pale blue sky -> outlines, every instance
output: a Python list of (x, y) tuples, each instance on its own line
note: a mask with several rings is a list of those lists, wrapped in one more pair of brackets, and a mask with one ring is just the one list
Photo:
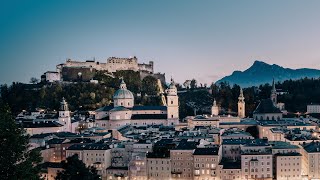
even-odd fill
[(31, 77), (38, 77), (47, 70), (55, 70), (55, 65), (64, 62), (66, 58), (82, 60), (95, 58), (102, 63), (110, 56), (127, 57), (136, 55), (141, 62), (155, 61), (155, 71), (160, 71), (166, 73), (167, 77), (173, 76), (178, 82), (182, 82), (186, 79), (196, 78), (201, 82), (211, 82), (231, 73), (235, 70), (243, 70), (249, 67), (256, 58), (271, 64), (275, 63), (287, 67), (294, 68), (307, 67), (320, 69), (320, 1), (271, 0), (267, 1), (246, 0), (240, 1), (204, 1), (189, 1), (185, 0), (165, 1), (139, 0), (131, 1), (119, 0), (115, 1), (61, 0), (30, 0), (26, 1), (2, 0), (0, 4), (0, 84), (15, 81), (28, 82)]

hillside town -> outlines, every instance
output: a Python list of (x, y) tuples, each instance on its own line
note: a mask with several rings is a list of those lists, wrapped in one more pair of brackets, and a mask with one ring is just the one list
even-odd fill
[[(250, 118), (246, 113), (246, 101), (243, 90), (240, 88), (238, 99), (238, 115), (221, 113), (221, 108), (213, 96), (211, 114), (197, 114), (183, 118), (179, 117), (179, 94), (173, 77), (165, 90), (157, 95), (161, 97), (162, 105), (156, 106), (138, 105), (135, 101), (136, 94), (128, 89), (125, 78), (121, 78), (120, 85), (113, 95), (111, 104), (85, 113), (71, 112), (66, 98), (61, 99), (59, 111), (42, 109), (38, 108), (32, 111), (23, 111), (16, 116), (16, 123), (22, 126), (30, 137), (30, 149), (39, 149), (42, 157), (42, 169), (41, 178), (48, 180), (54, 180), (58, 172), (63, 170), (62, 164), (67, 158), (76, 154), (86, 166), (96, 168), (99, 176), (105, 180), (161, 180), (165, 179), (202, 180), (288, 180), (302, 180), (320, 179), (320, 142), (319, 119), (311, 116), (301, 117), (286, 117), (285, 103), (278, 102), (278, 93), (274, 81), (269, 98), (261, 100)], [(128, 59), (109, 58), (107, 63), (89, 62), (82, 63), (69, 60), (65, 63), (57, 66), (58, 72), (45, 72), (45, 80), (50, 82), (82, 78), (86, 81), (91, 81), (91, 76), (81, 76), (86, 71), (106, 70), (111, 77), (116, 70), (133, 70), (153, 74), (153, 62), (146, 64), (138, 64), (136, 57)], [(311, 104), (306, 107), (309, 114), (320, 114), (320, 105)], [(68, 69), (77, 69), (72, 72)]]

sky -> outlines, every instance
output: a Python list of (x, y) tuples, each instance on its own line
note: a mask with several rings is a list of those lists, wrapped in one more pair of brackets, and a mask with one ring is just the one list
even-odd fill
[(172, 76), (176, 81), (182, 83), (186, 80), (194, 78), (203, 83), (210, 83), (230, 74), (235, 70), (244, 70), (250, 67), (255, 60), (260, 60), (270, 64), (276, 64), (291, 68), (300, 68), (304, 67), (320, 69), (320, 1), (273, 0), (265, 1), (248, 0), (236, 1), (228, 0), (222, 1), (206, 0), (198, 1), (180, 0), (170, 1), (136, 0), (132, 1), (120, 0), (91, 0), (27, 0), (0, 0), (0, 84), (16, 82), (29, 82), (31, 77), (39, 78), (44, 72), (54, 70), (57, 64), (63, 63), (68, 58), (83, 61), (95, 58), (98, 62), (106, 62), (107, 58), (112, 56), (123, 57), (137, 56), (139, 62), (147, 62), (151, 60), (155, 62), (155, 72), (161, 72), (166, 74), (167, 79)]

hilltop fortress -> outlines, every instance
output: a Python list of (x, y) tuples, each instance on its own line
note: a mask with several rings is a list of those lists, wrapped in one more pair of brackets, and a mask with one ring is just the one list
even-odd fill
[(88, 81), (92, 80), (94, 76), (97, 71), (105, 71), (111, 74), (117, 71), (124, 70), (130, 70), (140, 72), (141, 79), (147, 76), (152, 76), (158, 79), (165, 83), (165, 74), (158, 73), (154, 73), (154, 62), (150, 60), (148, 64), (144, 63), (138, 63), (138, 59), (135, 55), (134, 57), (125, 58), (113, 57), (109, 57), (106, 62), (106, 63), (93, 60), (82, 61), (78, 61), (70, 59), (67, 59), (65, 63), (59, 64), (56, 67), (56, 71), (48, 71), (42, 76), (42, 80), (49, 82), (60, 81), (75, 81), (79, 80), (84, 81)]

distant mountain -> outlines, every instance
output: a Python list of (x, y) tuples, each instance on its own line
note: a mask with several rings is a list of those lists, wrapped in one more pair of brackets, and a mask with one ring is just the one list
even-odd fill
[(258, 86), (262, 84), (268, 83), (272, 83), (272, 82), (273, 77), (276, 81), (281, 81), (292, 79), (292, 80), (304, 78), (306, 77), (311, 78), (319, 78), (320, 76), (320, 70), (314, 69), (303, 68), (299, 69), (295, 69), (285, 68), (275, 64), (271, 65), (261, 61), (256, 60), (250, 68), (242, 72), (243, 71), (235, 71), (229, 76), (227, 76), (217, 81), (216, 83), (224, 82), (228, 82), (230, 85), (237, 84), (241, 86), (241, 87)]

